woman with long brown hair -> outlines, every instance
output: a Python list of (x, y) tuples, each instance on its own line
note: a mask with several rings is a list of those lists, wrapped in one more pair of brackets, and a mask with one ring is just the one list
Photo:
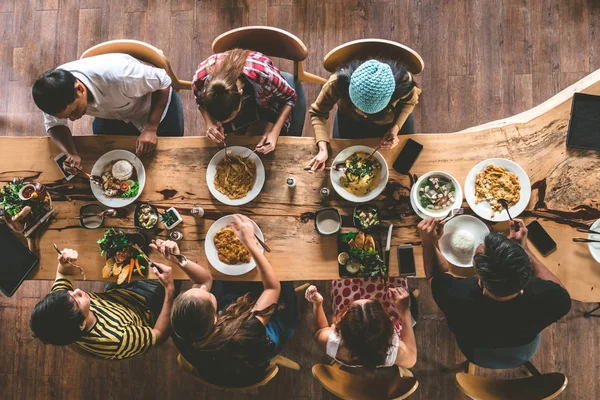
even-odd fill
[[(292, 75), (280, 72), (268, 57), (259, 52), (239, 49), (234, 49), (227, 52), (213, 55), (199, 65), (193, 80), (193, 89), (198, 107), (202, 114), (207, 127), (206, 136), (218, 143), (223, 143), (226, 134), (249, 135), (263, 135), (256, 147), (257, 151), (265, 154), (274, 151), (279, 135), (300, 136), (304, 119), (305, 105), (302, 88)], [(298, 101), (301, 109), (293, 114), (298, 118), (292, 118), (292, 110)], [(301, 120), (296, 124), (291, 128), (292, 119)]]
[(403, 368), (412, 368), (416, 362), (417, 351), (412, 318), (409, 305), (409, 295), (405, 288), (405, 280), (395, 281), (386, 287), (371, 279), (345, 279), (332, 282), (332, 299), (334, 311), (334, 322), (330, 327), (323, 308), (323, 298), (315, 286), (310, 286), (306, 292), (306, 299), (313, 304), (313, 319), (314, 339), (318, 346), (329, 356), (341, 364), (351, 367), (364, 367), (370, 370), (396, 365)]
[[(296, 297), (291, 283), (280, 284), (271, 265), (257, 245), (254, 236), (254, 226), (247, 217), (235, 214), (236, 223), (232, 227), (236, 235), (249, 251), (256, 263), (262, 282), (214, 282), (209, 270), (189, 261), (183, 270), (191, 279), (193, 287), (175, 299), (171, 316), (172, 339), (185, 359), (191, 363), (204, 380), (217, 385), (231, 387), (247, 386), (262, 380), (271, 360), (280, 350), (296, 329), (298, 318)], [(170, 259), (169, 251), (180, 254), (176, 242), (157, 241), (153, 248), (160, 251), (166, 258)]]

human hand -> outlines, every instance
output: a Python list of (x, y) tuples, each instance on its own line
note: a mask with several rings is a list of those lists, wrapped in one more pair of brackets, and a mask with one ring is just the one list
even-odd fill
[(65, 275), (71, 275), (76, 273), (76, 267), (72, 266), (77, 264), (78, 256), (77, 250), (69, 249), (63, 249), (61, 253), (58, 256), (58, 272)]
[(385, 149), (390, 149), (395, 147), (399, 144), (400, 140), (397, 134), (399, 130), (397, 129), (397, 125), (395, 125), (382, 137), (381, 147)]
[[(527, 244), (528, 230), (522, 219), (514, 219), (510, 223), (510, 228), (508, 238), (515, 240), (520, 243), (522, 247), (526, 248)], [(518, 227), (518, 230), (515, 229)]]
[(437, 218), (432, 218), (430, 217), (420, 222), (417, 227), (423, 246), (435, 246), (440, 238), (439, 226), (440, 228), (440, 220)]
[(206, 136), (218, 144), (220, 144), (224, 142), (225, 136), (222, 125), (220, 124), (217, 124), (213, 125), (209, 125), (206, 132)]
[(257, 246), (255, 236), (254, 225), (251, 220), (247, 217), (243, 215), (239, 214), (234, 214), (233, 217), (235, 221), (231, 226), (233, 230), (236, 235), (245, 246), (249, 249)]
[(275, 132), (271, 131), (264, 134), (259, 142), (256, 146), (256, 151), (263, 154), (267, 154), (275, 150), (277, 141), (279, 136), (279, 134)]
[(172, 274), (172, 268), (164, 264), (156, 263), (158, 267), (152, 266), (152, 269), (155, 274), (167, 293), (172, 294), (174, 293), (174, 282)]
[(312, 158), (308, 164), (308, 167), (311, 167), (309, 171), (309, 173), (320, 172), (324, 170), (325, 168), (325, 164), (328, 158), (328, 153), (327, 149), (323, 150), (324, 149), (321, 149), (316, 156)]
[(400, 287), (398, 288), (389, 288), (388, 292), (393, 303), (400, 316), (410, 315), (410, 297), (408, 292), (404, 288)]
[(180, 254), (180, 250), (177, 243), (173, 241), (169, 240), (165, 241), (157, 238), (154, 242), (149, 245), (153, 250), (159, 251), (164, 258), (169, 261), (178, 261), (168, 252), (178, 255)]
[(155, 150), (157, 143), (157, 132), (156, 128), (150, 127), (146, 127), (139, 136), (136, 143), (136, 154), (139, 156), (150, 153)]
[(72, 175), (77, 175), (79, 171), (75, 168), (73, 167), (80, 167), (81, 165), (81, 158), (79, 155), (75, 154), (76, 155), (68, 155), (67, 159), (63, 162), (63, 169), (67, 172)]
[(316, 286), (312, 285), (307, 288), (305, 295), (306, 300), (312, 303), (316, 304), (320, 304), (323, 302), (323, 298), (321, 294), (317, 290)]

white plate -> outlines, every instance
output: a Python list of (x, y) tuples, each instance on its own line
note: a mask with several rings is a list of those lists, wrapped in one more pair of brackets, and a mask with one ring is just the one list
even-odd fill
[[(388, 181), (388, 177), (389, 175), (387, 163), (383, 157), (378, 151), (373, 155), (381, 165), (382, 169), (380, 176), (380, 181), (374, 190), (364, 196), (358, 196), (350, 193), (343, 188), (339, 182), (344, 173), (333, 169), (332, 167), (330, 170), (330, 179), (334, 189), (342, 198), (355, 203), (362, 203), (370, 201), (379, 196), (383, 191)], [(371, 154), (376, 149), (366, 146), (359, 145), (349, 147), (340, 152), (333, 161), (332, 166), (345, 161), (348, 157), (357, 152), (364, 152)]]
[[(588, 243), (588, 247), (591, 254), (594, 259), (599, 263), (600, 263), (600, 243)], [(600, 228), (600, 219), (596, 221), (595, 222), (590, 228), (592, 230), (598, 231)], [(600, 235), (596, 234), (590, 234), (592, 233), (588, 234), (588, 239), (596, 240), (600, 240)]]
[(109, 197), (105, 195), (103, 190), (101, 187), (90, 182), (92, 192), (98, 201), (104, 205), (111, 208), (119, 208), (124, 207), (136, 201), (141, 194), (144, 188), (146, 178), (144, 166), (140, 159), (130, 152), (125, 150), (113, 150), (104, 154), (97, 160), (92, 169), (91, 174), (101, 176), (107, 166), (111, 163), (118, 160), (126, 160), (133, 164), (136, 171), (139, 184), (139, 189), (138, 194), (134, 197), (129, 198), (113, 197)]
[[(249, 263), (233, 265), (226, 264), (219, 260), (213, 238), (216, 233), (221, 229), (231, 224), (235, 221), (232, 215), (227, 215), (214, 222), (207, 232), (205, 242), (205, 254), (210, 264), (218, 271), (226, 275), (235, 276), (244, 274), (250, 271), (256, 267), (256, 263), (252, 257)], [(252, 221), (257, 236), (264, 242), (264, 237), (262, 232), (256, 223)], [(264, 252), (263, 248), (259, 243), (259, 248)]]
[(482, 201), (478, 204), (475, 204), (475, 185), (476, 175), (485, 169), (485, 167), (491, 164), (502, 167), (516, 175), (519, 181), (520, 187), (520, 200), (514, 205), (508, 208), (513, 219), (517, 217), (525, 210), (529, 202), (531, 194), (531, 186), (529, 178), (524, 170), (517, 164), (510, 160), (502, 158), (493, 158), (482, 161), (472, 168), (467, 177), (464, 186), (465, 198), (470, 207), (477, 215), (486, 220), (496, 222), (509, 221), (508, 213), (503, 209), (499, 212), (495, 212), (493, 216), (490, 204), (486, 201)]
[[(414, 208), (418, 209), (419, 215), (423, 214), (427, 216), (441, 219), (445, 218), (452, 209), (461, 208), (463, 200), (463, 193), (459, 182), (451, 175), (442, 171), (431, 171), (421, 176), (413, 186), (413, 190), (411, 190), (411, 204), (414, 204)], [(444, 211), (437, 211), (424, 209), (418, 202), (418, 189), (423, 181), (427, 178), (434, 175), (439, 175), (451, 180), (455, 187), (455, 200), (451, 207)]]
[[(231, 146), (218, 152), (210, 161), (207, 167), (206, 180), (209, 190), (214, 197), (223, 204), (235, 206), (246, 204), (256, 198), (261, 191), (265, 181), (265, 172), (263, 164), (260, 158), (248, 148), (239, 146)], [(251, 153), (249, 160), (251, 160), (255, 163), (256, 169), (256, 173), (254, 185), (248, 193), (243, 197), (239, 199), (232, 199), (217, 190), (214, 184), (217, 166), (225, 157), (225, 152), (227, 149), (229, 156), (247, 156)]]
[[(466, 215), (460, 215), (450, 220), (445, 224), (443, 236), (440, 238), (439, 245), (440, 251), (447, 261), (459, 267), (472, 267), (475, 250), (483, 241), (485, 236), (489, 233), (489, 229), (486, 224), (474, 216)], [(469, 255), (465, 256), (455, 252), (451, 245), (451, 240), (453, 233), (459, 230), (464, 230), (472, 234), (474, 238), (474, 243), (473, 252)]]

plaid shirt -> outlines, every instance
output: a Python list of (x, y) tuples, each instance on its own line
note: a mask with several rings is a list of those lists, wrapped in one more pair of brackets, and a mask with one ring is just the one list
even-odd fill
[[(294, 108), (296, 100), (296, 92), (285, 80), (278, 69), (268, 57), (260, 52), (250, 51), (245, 65), (242, 72), (254, 89), (256, 103), (262, 108), (275, 114), (279, 114), (283, 106), (287, 104)], [(200, 63), (194, 76), (193, 85), (194, 94), (197, 100), (199, 93), (204, 89), (204, 84), (209, 75), (211, 67), (221, 62), (226, 57), (227, 52), (213, 55), (201, 63)], [(284, 125), (285, 132), (289, 129), (291, 118), (291, 112)]]

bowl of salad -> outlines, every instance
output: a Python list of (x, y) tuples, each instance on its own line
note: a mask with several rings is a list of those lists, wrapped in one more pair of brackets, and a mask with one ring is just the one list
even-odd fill
[(145, 203), (141, 203), (136, 206), (134, 214), (134, 225), (137, 227), (148, 230), (154, 229), (159, 220), (159, 213), (156, 207), (150, 204)]
[(414, 202), (420, 212), (429, 217), (438, 218), (443, 218), (448, 215), (451, 209), (461, 208), (463, 198), (463, 193), (459, 182), (450, 174), (440, 171), (431, 171), (421, 176), (412, 188), (411, 193)]
[(369, 231), (376, 228), (380, 226), (380, 211), (378, 206), (371, 204), (366, 204), (362, 205), (359, 205), (354, 208), (353, 217), (353, 222), (355, 227), (361, 230), (365, 231)]

